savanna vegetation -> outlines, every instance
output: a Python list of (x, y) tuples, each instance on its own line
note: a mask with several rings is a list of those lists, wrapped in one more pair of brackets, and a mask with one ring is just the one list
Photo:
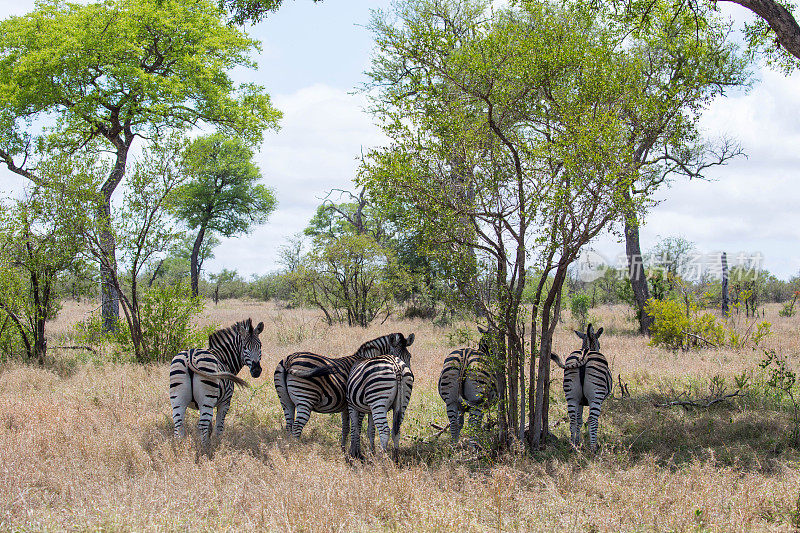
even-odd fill
[[(762, 268), (757, 256), (702, 255), (687, 236), (669, 236), (643, 252), (638, 229), (674, 179), (707, 179), (714, 169), (743, 154), (735, 139), (710, 139), (698, 124), (710, 101), (748, 83), (751, 62), (765, 59), (788, 72), (797, 66), (792, 8), (770, 2), (742, 2), (764, 21), (746, 29), (747, 48), (738, 47), (713, 2), (563, 2), (403, 1), (372, 15), (375, 50), (361, 90), (388, 143), (365, 151), (351, 190), (331, 190), (304, 228), (279, 251), (281, 269), (245, 278), (233, 270), (207, 271), (220, 239), (246, 235), (277, 208), (276, 192), (252, 160), (267, 130), (279, 128), (281, 116), (263, 86), (233, 82), (232, 70), (257, 67), (251, 59), (259, 44), (239, 24), (256, 22), (281, 7), (281, 0), (120, 0), (83, 4), (46, 0), (29, 14), (0, 21), (0, 163), (25, 180), (25, 189), (2, 199), (0, 230), (0, 527), (11, 530), (109, 529), (360, 530), (604, 530), (735, 531), (800, 529), (800, 385), (797, 381), (800, 275), (783, 281)], [(287, 439), (270, 369), (295, 350), (347, 356), (366, 340), (394, 331), (416, 335), (412, 356), (415, 384), (396, 463), (377, 455), (362, 463), (348, 462), (338, 447), (339, 417), (315, 414), (299, 442)], [(249, 317), (266, 324), (261, 340), (264, 375), (235, 393), (225, 435), (205, 455), (194, 438), (173, 440), (168, 390), (169, 360), (185, 347), (206, 345), (209, 333)], [(573, 331), (591, 323), (604, 328), (601, 344), (616, 383), (600, 418), (600, 451), (571, 447), (561, 370), (551, 371), (550, 352), (565, 355), (581, 346)], [(486, 354), (498, 393), (485, 424), (452, 443), (436, 382), (448, 351), (478, 344), (477, 324), (492, 333)], [(585, 258), (594, 237), (615, 230), (625, 247), (622, 264), (587, 267)]]

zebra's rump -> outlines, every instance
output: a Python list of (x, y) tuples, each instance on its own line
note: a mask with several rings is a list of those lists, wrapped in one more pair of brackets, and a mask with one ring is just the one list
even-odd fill
[(192, 392), (192, 400), (187, 406), (196, 410), (199, 401), (209, 398), (210, 391), (215, 391), (216, 400), (214, 406), (232, 396), (234, 386), (231, 381), (222, 379), (218, 380), (198, 376), (200, 384), (206, 387), (200, 399), (193, 386), (195, 374), (193, 368), (209, 373), (216, 373), (224, 370), (221, 366), (214, 353), (204, 348), (192, 348), (175, 354), (170, 365), (170, 389), (172, 397), (172, 391), (182, 387), (188, 387)]
[(404, 382), (405, 386), (402, 391), (404, 397), (400, 400), (407, 405), (414, 379), (413, 373), (408, 365), (393, 356), (379, 356), (360, 362), (354, 366), (349, 376), (347, 386), (347, 399), (354, 408), (362, 412), (369, 412), (371, 406), (377, 402), (384, 403), (387, 407), (395, 402), (397, 394), (401, 394), (400, 381)]
[[(496, 387), (494, 379), (488, 367), (487, 355), (481, 351), (469, 348), (463, 348), (451, 352), (445, 359), (442, 372), (439, 379), (438, 386), (439, 394), (446, 403), (459, 401), (464, 408), (476, 407), (487, 402), (491, 402), (496, 394)], [(467, 380), (471, 382), (469, 388), (475, 392), (472, 397), (464, 394), (464, 387)]]
[[(577, 399), (579, 405), (588, 406), (593, 401), (602, 401), (611, 394), (613, 383), (609, 365), (604, 355), (599, 352), (589, 352), (585, 354), (578, 352), (573, 352), (564, 363), (568, 367), (564, 373), (564, 386), (565, 394), (569, 397), (576, 393), (580, 395)], [(587, 391), (590, 391), (592, 398), (587, 397)]]
[[(296, 352), (286, 357), (283, 361), (283, 365), (286, 370), (286, 385), (289, 393), (293, 398), (311, 401), (314, 405), (312, 410), (323, 413), (343, 412), (347, 408), (346, 395), (347, 376), (356, 360), (351, 356), (340, 358), (332, 358), (309, 352)], [(292, 370), (297, 369), (309, 372), (322, 367), (332, 367), (329, 373), (316, 376), (295, 375)]]

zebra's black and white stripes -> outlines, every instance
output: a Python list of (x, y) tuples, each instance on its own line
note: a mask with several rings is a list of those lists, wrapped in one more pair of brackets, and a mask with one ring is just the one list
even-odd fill
[(170, 367), (170, 398), (173, 412), (174, 432), (176, 437), (185, 437), (184, 419), (187, 407), (199, 409), (198, 427), (203, 447), (208, 445), (213, 417), (213, 408), (217, 408), (216, 432), (219, 437), (223, 433), (225, 417), (230, 406), (234, 383), (247, 387), (247, 383), (236, 376), (243, 366), (248, 366), (252, 377), (257, 378), (261, 373), (261, 344), (259, 336), (264, 326), (262, 321), (254, 329), (251, 318), (215, 332), (209, 336), (209, 348), (194, 348), (178, 353), (172, 360)]
[(458, 440), (463, 424), (465, 411), (470, 411), (469, 425), (474, 429), (480, 427), (484, 411), (496, 398), (496, 383), (489, 358), (489, 332), (478, 328), (483, 335), (479, 344), (479, 349), (464, 348), (453, 351), (445, 359), (438, 383), (438, 392), (445, 403), (450, 426), (451, 437), (454, 441)]
[(386, 453), (390, 434), (388, 422), (388, 411), (393, 410), (393, 421), (391, 431), (394, 455), (397, 459), (400, 427), (410, 400), (414, 379), (410, 364), (392, 355), (384, 355), (367, 359), (357, 363), (350, 372), (347, 385), (347, 397), (351, 431), (350, 456), (361, 458), (360, 441), (361, 426), (364, 414), (370, 415), (372, 422), (368, 428), (368, 438), (370, 446), (374, 446), (374, 429), (378, 432), (382, 450)]
[(589, 406), (588, 426), (591, 450), (595, 450), (597, 446), (597, 437), (598, 421), (603, 401), (612, 393), (612, 377), (607, 360), (600, 351), (599, 338), (603, 331), (602, 327), (595, 333), (590, 323), (585, 333), (574, 331), (582, 340), (582, 348), (570, 354), (563, 363), (556, 354), (551, 354), (551, 359), (564, 369), (564, 379), (563, 386), (569, 414), (572, 444), (577, 447), (580, 443), (580, 433), (583, 423), (583, 406)]
[(385, 354), (393, 355), (405, 361), (410, 361), (410, 355), (407, 349), (414, 342), (414, 333), (405, 338), (401, 333), (392, 333), (364, 343), (353, 355), (337, 358), (332, 358), (308, 352), (299, 352), (289, 355), (277, 365), (274, 376), (274, 382), (285, 416), (287, 433), (298, 439), (312, 411), (323, 413), (342, 413), (343, 430), (340, 443), (344, 449), (349, 431), (349, 418), (346, 399), (347, 381), (350, 372), (355, 364), (367, 358)]

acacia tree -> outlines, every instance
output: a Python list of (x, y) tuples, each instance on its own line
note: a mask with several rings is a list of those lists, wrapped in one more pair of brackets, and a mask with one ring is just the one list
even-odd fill
[(262, 184), (257, 183), (262, 176), (252, 160), (253, 153), (240, 138), (227, 138), (219, 133), (195, 139), (187, 149), (182, 168), (190, 178), (189, 182), (177, 188), (171, 201), (176, 215), (192, 230), (197, 231), (192, 247), (190, 257), (191, 286), (193, 295), (197, 297), (198, 291), (201, 252), (209, 237), (221, 236), (228, 237), (248, 232), (253, 225), (263, 223), (275, 208), (276, 202), (273, 192)]
[[(630, 186), (622, 192), (642, 208), (654, 205), (653, 197), (657, 190), (677, 177), (702, 179), (709, 168), (723, 164), (742, 153), (739, 146), (726, 138), (712, 143), (703, 140), (698, 128), (701, 113), (710, 101), (730, 87), (746, 83), (745, 61), (736, 54), (734, 46), (728, 42), (728, 25), (711, 14), (700, 19), (690, 11), (674, 6), (671, 0), (650, 0), (649, 4), (648, 23), (631, 30), (627, 19), (608, 12), (608, 23), (616, 27), (620, 44), (627, 38), (627, 50), (636, 66), (631, 72), (641, 95), (623, 110), (631, 159)], [(647, 333), (653, 320), (643, 308), (650, 296), (642, 258), (639, 227), (645, 214), (643, 210), (624, 213), (623, 223), (628, 270), (637, 310), (641, 333)]]
[(248, 55), (259, 43), (226, 22), (212, 0), (112, 0), (84, 5), (56, 0), (44, 0), (32, 13), (0, 21), (0, 152), (0, 161), (12, 171), (40, 184), (45, 178), (37, 172), (37, 156), (43, 146), (73, 152), (91, 143), (99, 143), (110, 153), (111, 167), (105, 180), (98, 186), (100, 200), (94, 209), (107, 228), (100, 236), (99, 244), (107, 260), (100, 263), (104, 327), (113, 330), (119, 315), (118, 296), (113, 283), (116, 245), (111, 228), (112, 195), (125, 175), (129, 155), (137, 137), (154, 138), (170, 130), (183, 130), (207, 123), (253, 142), (259, 142), (264, 128), (276, 127), (280, 114), (272, 105), (263, 87), (251, 83), (235, 84), (227, 73), (235, 67), (255, 67)]
[[(491, 11), (487, 2), (428, 1), (399, 3), (395, 13), (379, 15), (372, 22), (378, 48), (370, 73), (376, 91), (373, 108), (393, 142), (389, 148), (375, 151), (359, 180), (385, 202), (408, 202), (418, 210), (417, 224), (441, 255), (452, 254), (453, 277), (468, 276), (458, 284), (466, 294), (479, 293), (488, 322), (499, 334), (495, 340), (499, 399), (500, 442), (504, 445), (509, 435), (522, 436), (525, 414), (525, 344), (521, 306), (530, 258), (542, 273), (534, 302), (534, 332), (531, 345), (540, 356), (538, 386), (530, 388), (531, 446), (537, 449), (546, 433), (550, 351), (568, 265), (575, 260), (581, 247), (629, 207), (619, 189), (629, 185), (623, 174), (630, 161), (622, 133), (621, 110), (626, 98), (637, 96), (628, 83), (629, 65), (587, 11), (541, 3)], [(491, 280), (488, 291), (470, 268), (458, 269), (465, 248), (473, 249)], [(534, 357), (530, 357), (531, 376), (535, 376)], [(552, 284), (544, 283), (552, 273)]]
[[(76, 265), (76, 259), (82, 246), (81, 229), (85, 223), (84, 212), (73, 203), (74, 197), (69, 187), (57, 186), (51, 183), (47, 186), (33, 185), (27, 192), (26, 199), (15, 201), (13, 206), (4, 206), (4, 211), (0, 218), (0, 317), (11, 323), (24, 347), (28, 360), (44, 364), (47, 352), (45, 330), (47, 320), (55, 318), (59, 305), (57, 282), (59, 276)], [(62, 155), (42, 161), (39, 168), (40, 175), (59, 180), (65, 179), (74, 184), (87, 180), (87, 174), (68, 158)]]

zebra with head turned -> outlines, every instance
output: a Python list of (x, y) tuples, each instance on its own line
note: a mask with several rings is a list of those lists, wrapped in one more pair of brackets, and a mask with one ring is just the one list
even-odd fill
[(208, 446), (213, 418), (213, 408), (217, 408), (216, 434), (221, 437), (224, 427), (224, 420), (229, 408), (235, 384), (247, 387), (248, 383), (235, 375), (246, 365), (250, 368), (251, 377), (258, 378), (261, 373), (261, 343), (259, 336), (265, 326), (261, 321), (254, 329), (251, 318), (227, 328), (216, 331), (209, 336), (209, 348), (194, 348), (180, 352), (172, 360), (170, 367), (170, 399), (172, 405), (175, 437), (185, 437), (184, 419), (187, 406), (199, 410), (198, 428), (203, 448)]
[(393, 333), (365, 342), (353, 355), (337, 358), (332, 358), (308, 352), (293, 353), (278, 363), (274, 376), (274, 382), (285, 416), (287, 433), (296, 438), (300, 437), (303, 428), (307, 423), (312, 411), (323, 413), (342, 413), (342, 426), (341, 445), (344, 449), (349, 431), (349, 416), (347, 410), (346, 392), (347, 380), (351, 370), (356, 363), (370, 357), (387, 354), (410, 360), (407, 348), (413, 344), (414, 338), (413, 332), (406, 338), (400, 333)]
[(445, 359), (438, 384), (438, 391), (445, 403), (450, 424), (450, 431), (453, 441), (457, 441), (463, 426), (465, 411), (470, 411), (469, 425), (474, 429), (480, 427), (484, 411), (495, 399), (497, 394), (496, 382), (492, 369), (490, 358), (490, 332), (479, 327), (479, 331), (482, 335), (478, 349), (462, 348), (451, 352)]
[(374, 452), (374, 432), (377, 428), (383, 452), (387, 451), (390, 432), (387, 416), (390, 408), (393, 412), (393, 422), (391, 432), (394, 456), (397, 460), (399, 445), (399, 432), (412, 391), (414, 379), (410, 366), (410, 358), (406, 361), (392, 355), (383, 355), (364, 360), (356, 364), (351, 371), (347, 383), (347, 396), (351, 435), (350, 456), (361, 458), (360, 441), (361, 426), (364, 414), (369, 414), (368, 439)]
[(588, 426), (591, 450), (596, 450), (598, 421), (603, 401), (612, 393), (612, 377), (607, 360), (600, 350), (599, 338), (603, 332), (602, 327), (595, 333), (591, 324), (588, 324), (586, 333), (574, 331), (582, 340), (582, 347), (569, 355), (563, 364), (557, 354), (551, 353), (551, 359), (564, 370), (563, 388), (567, 402), (571, 434), (571, 442), (575, 447), (580, 444), (580, 433), (583, 423), (583, 406), (589, 406)]

